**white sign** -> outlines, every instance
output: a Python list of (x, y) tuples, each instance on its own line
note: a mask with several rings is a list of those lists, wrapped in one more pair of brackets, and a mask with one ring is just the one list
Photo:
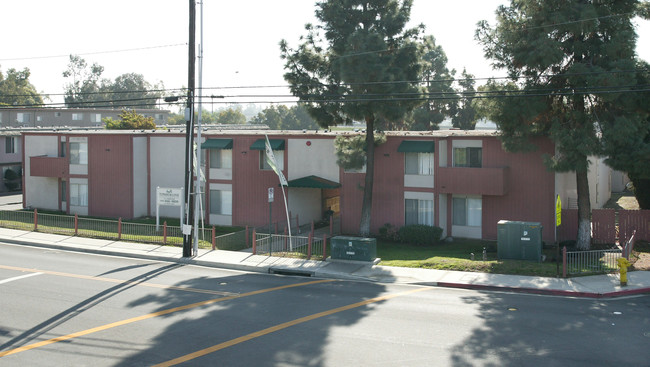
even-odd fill
[(179, 206), (183, 205), (183, 189), (177, 188), (163, 188), (157, 187), (157, 205), (174, 206)]
[(166, 188), (156, 187), (156, 230), (160, 229), (159, 228), (159, 206), (178, 206), (180, 209), (180, 215), (179, 217), (181, 222), (183, 221), (184, 197), (183, 199), (184, 188)]
[(268, 202), (271, 203), (274, 201), (274, 188), (270, 187), (272, 188), (268, 188)]

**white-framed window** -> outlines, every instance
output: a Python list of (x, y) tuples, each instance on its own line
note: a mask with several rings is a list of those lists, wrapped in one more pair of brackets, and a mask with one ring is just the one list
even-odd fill
[[(284, 169), (284, 151), (282, 150), (274, 150), (273, 152), (279, 169), (282, 170)], [(271, 168), (268, 164), (266, 159), (265, 152), (264, 150), (261, 150), (259, 155), (260, 161), (260, 169), (263, 170), (271, 170)]]
[(456, 148), (456, 146), (453, 150), (453, 159), (454, 167), (476, 167), (478, 168), (482, 167), (482, 147), (462, 147)]
[(232, 191), (224, 190), (210, 190), (210, 214), (225, 215), (232, 215)]
[(39, 115), (36, 116), (36, 121), (38, 122), (42, 122), (43, 118), (43, 116)]
[(482, 199), (477, 197), (461, 196), (454, 196), (452, 199), (452, 224), (458, 226), (480, 227), (482, 224)]
[(88, 185), (86, 184), (74, 183), (70, 183), (70, 206), (88, 206)]
[(83, 120), (83, 113), (72, 113), (72, 120), (75, 121), (79, 121)]
[[(232, 150), (226, 149), (209, 149), (209, 154), (210, 168), (219, 169), (232, 169)], [(279, 160), (278, 155), (275, 151), (276, 160)], [(266, 162), (265, 156), (263, 157), (265, 164)], [(279, 161), (278, 163), (279, 167), (281, 165)], [(265, 169), (271, 169), (270, 168), (263, 168)]]
[(16, 117), (16, 121), (20, 123), (27, 123), (31, 122), (31, 114), (29, 113), (17, 113)]
[(91, 113), (90, 116), (91, 123), (100, 123), (102, 118), (100, 113)]
[(70, 164), (78, 164), (83, 165), (88, 164), (88, 150), (87, 143), (81, 142), (70, 142)]
[(8, 154), (12, 154), (16, 153), (16, 137), (7, 137), (5, 138), (6, 144), (6, 153)]
[(405, 174), (410, 175), (424, 175), (429, 176), (433, 175), (434, 157), (434, 153), (405, 153)]
[(405, 225), (409, 225), (420, 224), (424, 225), (433, 226), (434, 219), (433, 216), (433, 200), (411, 199), (406, 198), (405, 201)]
[(164, 114), (156, 114), (155, 117), (156, 115), (156, 120), (160, 120), (160, 121), (164, 120)]

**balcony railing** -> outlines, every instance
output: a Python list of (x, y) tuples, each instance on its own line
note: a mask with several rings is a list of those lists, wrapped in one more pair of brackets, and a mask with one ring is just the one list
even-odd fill
[(37, 177), (53, 177), (57, 178), (64, 177), (68, 174), (68, 168), (69, 166), (65, 157), (32, 156), (34, 157), (30, 157), (30, 175)]
[(504, 196), (507, 192), (507, 185), (506, 176), (508, 171), (508, 167), (494, 168), (477, 168), (455, 167), (440, 167), (437, 176), (437, 184), (441, 193), (456, 194)]

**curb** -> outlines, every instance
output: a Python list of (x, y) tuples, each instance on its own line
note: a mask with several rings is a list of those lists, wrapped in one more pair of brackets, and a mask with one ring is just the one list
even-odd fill
[(521, 293), (547, 295), (595, 299), (610, 298), (635, 295), (650, 293), (650, 287), (626, 290), (604, 293), (558, 290), (552, 290), (532, 288), (513, 287), (503, 286), (498, 286), (471, 284), (441, 282), (437, 282), (436, 286), (448, 288), (453, 288), (477, 290), (500, 291), (516, 293)]

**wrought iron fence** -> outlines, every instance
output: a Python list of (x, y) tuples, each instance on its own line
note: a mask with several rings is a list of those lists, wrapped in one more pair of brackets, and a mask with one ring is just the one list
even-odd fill
[(597, 273), (606, 273), (618, 271), (617, 259), (622, 256), (622, 249), (579, 251), (566, 251), (565, 247), (563, 250), (563, 257), (564, 269), (563, 274), (566, 278), (567, 275), (577, 275)]
[[(180, 227), (174, 226), (133, 223), (120, 221), (88, 218), (75, 216), (48, 214), (39, 213), (35, 211), (0, 211), (0, 226), (8, 228), (85, 237), (148, 243), (157, 243), (167, 245), (183, 245), (183, 235)], [(217, 236), (214, 227), (203, 227), (198, 230), (199, 248), (208, 248), (237, 251), (251, 247), (247, 243), (247, 237), (248, 229), (240, 231)]]
[(261, 233), (255, 232), (253, 252), (255, 254), (264, 255), (268, 254), (273, 256), (303, 258), (309, 259), (313, 258), (325, 260), (326, 255), (326, 238), (313, 238), (313, 236), (292, 236), (276, 234)]

